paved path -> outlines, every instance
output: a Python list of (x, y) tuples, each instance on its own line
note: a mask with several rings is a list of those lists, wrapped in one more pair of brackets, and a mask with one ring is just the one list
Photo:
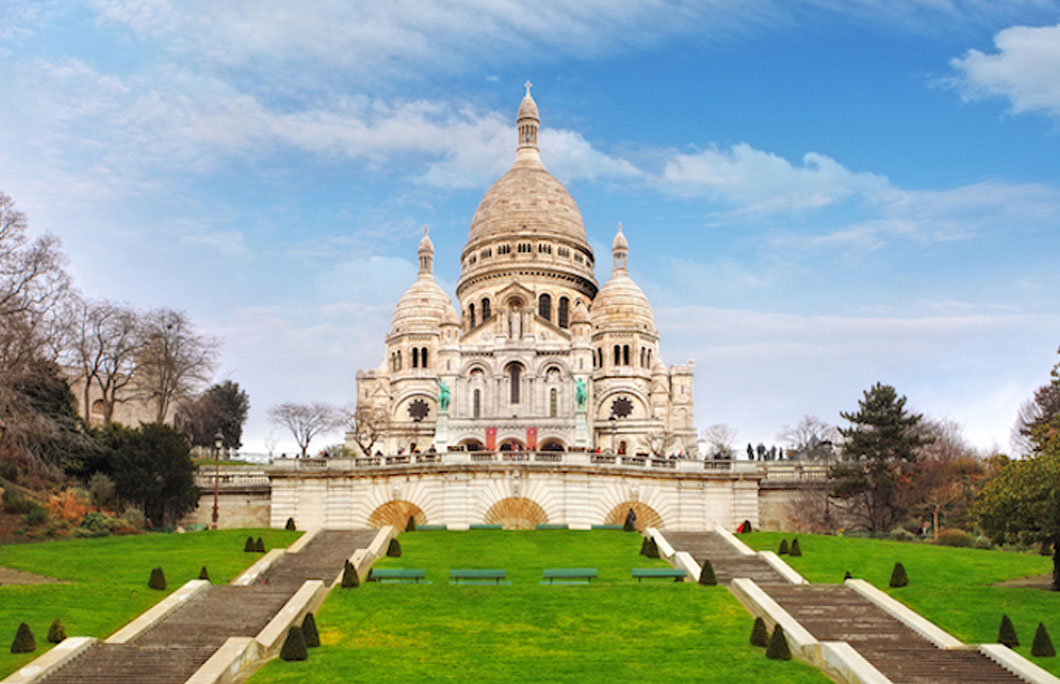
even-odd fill
[(714, 532), (698, 533), (666, 532), (665, 536), (675, 550), (688, 551), (700, 565), (705, 558), (710, 560), (719, 583), (726, 584), (739, 577), (750, 577), (772, 598), (820, 641), (846, 641), (882, 673), (897, 684), (973, 684), (983, 682), (1022, 682), (1022, 680), (973, 649), (967, 650), (939, 649), (871, 602), (845, 585), (818, 584), (796, 585), (788, 582), (763, 560), (755, 556), (742, 556), (720, 535)]
[(188, 678), (230, 637), (255, 637), (295, 592), (309, 579), (322, 579), (329, 584), (341, 572), (344, 559), (350, 557), (355, 549), (367, 547), (376, 534), (374, 530), (322, 531), (299, 553), (283, 555), (254, 586), (240, 587), (225, 585), (211, 586), (193, 597), (154, 626), (127, 644), (117, 645), (98, 643), (44, 680), (48, 684), (180, 684)]

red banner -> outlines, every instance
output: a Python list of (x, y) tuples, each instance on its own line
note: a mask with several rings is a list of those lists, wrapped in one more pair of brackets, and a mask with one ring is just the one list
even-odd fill
[(485, 451), (496, 451), (496, 442), (497, 430), (495, 427), (486, 428), (486, 438)]
[(528, 451), (535, 451), (537, 448), (537, 428), (530, 427), (532, 428), (527, 428), (527, 432), (526, 447)]

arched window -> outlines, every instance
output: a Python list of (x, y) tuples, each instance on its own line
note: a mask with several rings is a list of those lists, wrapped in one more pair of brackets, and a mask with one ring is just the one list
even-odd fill
[(623, 345), (623, 365), (630, 366), (630, 345)]
[(508, 369), (510, 388), (510, 404), (516, 404), (520, 403), (520, 381), (522, 368), (520, 365), (512, 363)]
[(615, 366), (619, 366), (621, 362), (621, 349), (619, 345), (614, 345), (613, 349), (614, 363)]
[(551, 297), (547, 294), (542, 294), (539, 298), (539, 316), (551, 321)]
[(473, 418), (481, 418), (481, 392), (478, 388), (473, 391)]
[(428, 368), (428, 351), (426, 347), (422, 347), (420, 351), (420, 359), (422, 368)]
[(569, 299), (566, 297), (560, 297), (558, 305), (558, 326), (562, 328), (568, 328), (569, 324)]
[(596, 353), (597, 351), (597, 366), (602, 369), (603, 366), (603, 355), (602, 348), (597, 348)]
[(550, 417), (556, 418), (558, 414), (558, 390), (554, 388), (550, 390)]
[(649, 368), (651, 367), (652, 361), (652, 350), (648, 348), (647, 357), (647, 363)]
[(396, 353), (396, 370), (400, 371), (402, 368), (402, 357), (401, 352), (399, 349)]
[(419, 368), (419, 349), (414, 347), (413, 346), (412, 353), (412, 368)]
[(646, 352), (645, 348), (641, 348), (639, 356), (640, 356), (640, 366), (643, 367), (646, 365)]
[(488, 298), (483, 298), (481, 302), (481, 309), (482, 319), (484, 322), (491, 317), (490, 302)]
[(474, 303), (469, 303), (469, 314), (470, 328), (474, 328), (476, 324), (475, 313), (475, 307)]

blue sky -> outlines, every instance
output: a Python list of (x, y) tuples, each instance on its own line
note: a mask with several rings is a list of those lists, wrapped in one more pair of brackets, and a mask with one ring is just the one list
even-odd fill
[(291, 441), (265, 421), (268, 407), (284, 400), (352, 402), (355, 371), (379, 364), (394, 302), (415, 276), (415, 248), (424, 224), (432, 227), (438, 280), (452, 293), (470, 220), (481, 196), (514, 160), (514, 113), (528, 78), (542, 114), (542, 160), (571, 192), (583, 212), (601, 284), (611, 275), (608, 246), (620, 220), (631, 244), (631, 273), (652, 300), (666, 362), (697, 361), (696, 425), (724, 422), (738, 428), (738, 441), (769, 442), (807, 413), (835, 423), (876, 380), (895, 385), (917, 411), (958, 421), (974, 444), (1006, 448), (1018, 405), (1049, 376), (1060, 338), (1060, 3), (1043, 1), (869, 0), (649, 2), (463, 2), (313, 3), (308, 10), (280, 1), (110, 0), (7, 3), (0, 4), (0, 186), (29, 214), (33, 228), (61, 236), (79, 286), (88, 296), (185, 309), (199, 325), (225, 341), (220, 374), (248, 388), (252, 407), (245, 446), (260, 452), (270, 432), (288, 452)]

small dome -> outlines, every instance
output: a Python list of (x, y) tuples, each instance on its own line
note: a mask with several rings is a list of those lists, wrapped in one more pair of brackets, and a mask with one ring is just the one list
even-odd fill
[(634, 281), (623, 271), (619, 271), (602, 287), (594, 300), (591, 315), (594, 330), (635, 330), (654, 335), (655, 331), (653, 314), (648, 298)]
[(612, 244), (612, 250), (615, 251), (624, 250), (628, 251), (629, 247), (628, 243), (622, 231), (622, 225), (620, 221), (618, 224), (618, 230)]
[(575, 307), (575, 310), (571, 319), (572, 323), (590, 323), (591, 319), (586, 307), (579, 302)]
[(453, 308), (449, 298), (429, 273), (421, 273), (417, 279), (406, 291), (397, 303), (392, 321), (391, 333), (418, 331), (436, 331), (449, 312)]
[(430, 239), (428, 235), (429, 228), (426, 225), (424, 228), (424, 233), (423, 237), (420, 242), (418, 248), (418, 252), (423, 252), (428, 251), (434, 253), (434, 248), (433, 243)]
[(521, 102), (517, 116), (517, 120), (530, 119), (539, 120), (539, 115), (536, 103), (528, 91)]
[(651, 370), (653, 375), (657, 375), (660, 374), (665, 375), (667, 371), (665, 365), (662, 361), (657, 359), (653, 365)]
[(459, 317), (457, 313), (451, 304), (447, 308), (443, 321), (443, 323), (447, 325), (459, 325)]

